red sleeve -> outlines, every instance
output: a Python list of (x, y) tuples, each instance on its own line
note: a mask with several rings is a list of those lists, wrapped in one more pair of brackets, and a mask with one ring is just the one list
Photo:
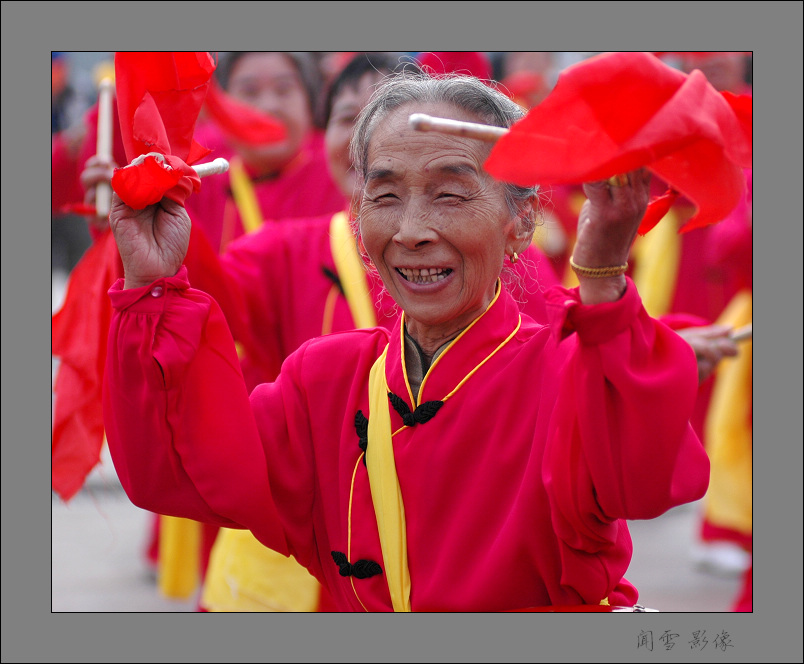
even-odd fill
[(212, 296), (221, 308), (234, 338), (242, 343), (249, 335), (245, 297), (238, 282), (228, 273), (204, 232), (192, 224), (189, 246), (184, 262), (189, 277), (192, 281), (194, 287)]
[(242, 364), (249, 386), (272, 380), (277, 376), (286, 353), (282, 349), (279, 330), (281, 323), (276, 312), (283, 310), (279, 302), (284, 285), (288, 277), (286, 254), (284, 250), (283, 224), (266, 224), (257, 232), (243, 236), (230, 244), (221, 259), (222, 268), (241, 296), (244, 315), (244, 324), (247, 330), (239, 340), (243, 345)]
[(553, 328), (557, 336), (563, 335), (564, 361), (556, 406), (553, 414), (545, 460), (545, 480), (553, 502), (554, 522), (560, 537), (572, 545), (589, 547), (591, 542), (611, 541), (615, 519), (646, 519), (658, 516), (673, 506), (700, 499), (708, 486), (709, 460), (689, 424), (698, 388), (696, 361), (690, 346), (673, 331), (648, 316), (631, 280), (620, 301), (592, 306), (581, 305), (577, 289), (554, 288), (548, 295)]
[(114, 311), (110, 328), (104, 388), (104, 420), (109, 448), (121, 482), (133, 503), (146, 510), (225, 526), (249, 528), (265, 545), (287, 554), (288, 548), (270, 489), (266, 460), (229, 328), (217, 303), (205, 293), (190, 288), (184, 267), (175, 277), (161, 279), (144, 288), (123, 290), (121, 279), (109, 291)]

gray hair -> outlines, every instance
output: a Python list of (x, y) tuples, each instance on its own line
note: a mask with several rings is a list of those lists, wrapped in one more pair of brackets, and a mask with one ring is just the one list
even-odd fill
[[(369, 145), (374, 131), (381, 121), (394, 110), (411, 102), (428, 103), (448, 103), (473, 115), (481, 123), (499, 127), (508, 128), (525, 115), (525, 110), (491, 85), (474, 77), (452, 74), (434, 77), (419, 73), (406, 71), (389, 75), (378, 88), (358, 118), (350, 147), (352, 162), (356, 171), (360, 190), (365, 184)], [(512, 215), (521, 216), (523, 205), (526, 201), (533, 199), (535, 209), (539, 186), (524, 187), (504, 182), (504, 195)], [(535, 223), (533, 217), (523, 218), (528, 226), (527, 231), (534, 231)]]

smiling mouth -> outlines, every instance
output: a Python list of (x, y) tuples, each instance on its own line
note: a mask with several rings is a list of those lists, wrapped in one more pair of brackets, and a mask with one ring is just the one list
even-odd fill
[(408, 268), (396, 268), (396, 271), (408, 282), (419, 284), (435, 283), (447, 277), (453, 270), (449, 268), (445, 269), (441, 268), (426, 268), (422, 269)]

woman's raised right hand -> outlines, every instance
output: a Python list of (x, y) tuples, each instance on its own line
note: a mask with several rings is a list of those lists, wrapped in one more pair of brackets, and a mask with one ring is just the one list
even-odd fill
[(183, 206), (167, 198), (163, 198), (160, 202), (140, 210), (135, 210), (128, 206), (114, 193), (112, 199), (110, 222), (124, 268), (125, 289), (147, 286), (159, 278), (174, 276), (180, 268), (188, 250), (191, 226), (190, 218)]

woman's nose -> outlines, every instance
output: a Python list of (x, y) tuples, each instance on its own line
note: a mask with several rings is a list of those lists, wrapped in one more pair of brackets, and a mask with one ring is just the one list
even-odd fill
[(416, 249), (438, 240), (438, 235), (434, 229), (425, 210), (418, 206), (410, 206), (402, 215), (400, 220), (399, 227), (393, 238), (396, 243), (410, 250)]

